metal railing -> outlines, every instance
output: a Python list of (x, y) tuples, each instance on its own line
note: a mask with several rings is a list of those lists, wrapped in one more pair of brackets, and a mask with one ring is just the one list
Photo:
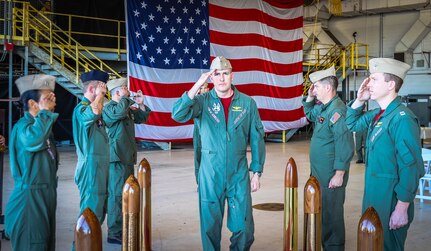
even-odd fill
[(304, 89), (303, 94), (306, 95), (311, 84), (308, 76), (313, 72), (334, 66), (336, 70), (344, 80), (346, 77), (346, 71), (349, 69), (368, 69), (368, 45), (360, 43), (352, 43), (346, 46), (332, 45), (318, 43), (314, 43), (310, 45), (304, 45), (304, 48), (311, 48), (303, 52), (303, 66), (307, 67), (307, 71), (304, 75)]
[[(93, 69), (99, 69), (104, 71), (113, 76), (121, 77), (121, 75), (101, 60), (97, 58), (89, 48), (84, 46), (72, 37), (74, 33), (70, 31), (65, 31), (51, 21), (48, 15), (53, 15), (49, 12), (43, 13), (37, 10), (27, 2), (16, 2), (15, 0), (13, 10), (12, 40), (18, 45), (28, 46), (30, 42), (45, 52), (49, 55), (49, 65), (55, 61), (59, 62), (63, 67), (72, 72), (75, 76), (75, 84), (79, 85), (79, 79), (80, 73)], [(11, 36), (5, 35), (5, 39), (9, 39)]]

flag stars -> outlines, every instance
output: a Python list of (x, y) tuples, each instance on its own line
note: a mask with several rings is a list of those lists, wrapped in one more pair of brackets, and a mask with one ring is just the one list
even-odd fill
[(207, 45), (207, 42), (209, 42), (205, 39), (202, 40), (202, 45)]
[(178, 1), (176, 2), (181, 4), (182, 2), (182, 0), (176, 0)]
[(196, 8), (195, 11), (196, 15), (200, 15), (200, 11), (201, 12), (199, 8)]
[(170, 9), (171, 13), (175, 14), (175, 9), (176, 11), (175, 7), (172, 6)]
[(141, 29), (142, 29), (146, 30), (147, 26), (147, 24), (145, 22), (141, 24)]
[(206, 1), (201, 1), (202, 6), (206, 6)]
[(180, 37), (177, 38), (177, 43), (180, 44), (182, 44), (182, 38)]
[(183, 13), (185, 14), (188, 13), (188, 10), (185, 6), (183, 9)]
[(169, 65), (170, 61), (171, 60), (166, 57), (165, 60), (164, 58), (165, 65)]
[(162, 8), (160, 4), (157, 6), (156, 5), (157, 11), (158, 12), (162, 12)]
[(166, 36), (163, 40), (164, 42), (164, 44), (168, 44), (169, 40)]
[(176, 49), (174, 48), (171, 49), (171, 54), (176, 54)]
[(186, 46), (183, 50), (184, 50), (184, 54), (189, 54), (189, 50)]
[(169, 18), (166, 16), (164, 16), (163, 21), (164, 19), (164, 23), (168, 23), (169, 22)]
[(148, 17), (150, 21), (154, 21), (155, 16), (151, 13)]
[(202, 26), (206, 26), (207, 23), (206, 20), (202, 20), (202, 22), (201, 20)]
[(156, 29), (156, 33), (161, 33), (162, 32), (162, 28), (159, 26), (157, 26)]
[(188, 28), (186, 27), (183, 28), (184, 33), (188, 33)]
[(178, 64), (183, 64), (183, 59), (181, 58), (178, 59)]
[(172, 26), (170, 30), (172, 34), (175, 34), (176, 29), (173, 27)]
[(190, 17), (189, 19), (189, 23), (192, 24), (194, 23), (194, 21), (193, 17)]
[(196, 54), (201, 54), (201, 50), (202, 51), (199, 47), (196, 49)]
[(138, 10), (134, 10), (134, 16), (137, 17), (141, 14), (140, 13)]
[(137, 31), (135, 33), (136, 38), (139, 38), (141, 34)]
[(205, 59), (202, 61), (204, 65), (207, 65), (208, 64), (208, 60), (206, 59)]
[(196, 33), (196, 34), (200, 34), (201, 30), (202, 29), (197, 28), (195, 29)]
[(156, 47), (157, 54), (162, 54), (162, 50), (159, 46), (157, 49)]
[(194, 44), (195, 40), (192, 36), (190, 39), (190, 43), (193, 44)]
[(190, 64), (195, 64), (195, 60), (192, 56), (190, 59)]
[(142, 57), (142, 56), (139, 51), (136, 55), (136, 56), (139, 61)]
[(178, 22), (176, 23), (181, 23), (182, 19), (179, 17), (177, 17), (176, 21)]
[(147, 5), (144, 1), (142, 2), (141, 3), (141, 8), (146, 9)]
[(191, 0), (189, 1), (191, 5), (192, 4), (194, 3), (194, 0)]
[(145, 43), (144, 45), (141, 45), (143, 51), (147, 51), (148, 47)]
[(155, 38), (154, 39), (153, 35), (150, 35), (150, 37), (148, 37), (149, 42), (154, 42)]
[(155, 63), (155, 58), (152, 56), (149, 57), (151, 63)]

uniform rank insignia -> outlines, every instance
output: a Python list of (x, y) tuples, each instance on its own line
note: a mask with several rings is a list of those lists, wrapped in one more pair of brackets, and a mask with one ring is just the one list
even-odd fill
[(338, 112), (335, 112), (331, 118), (330, 119), (331, 123), (334, 124), (336, 123), (341, 116)]
[(232, 106), (232, 111), (235, 112), (241, 112), (242, 111), (242, 107), (238, 106)]
[(320, 116), (318, 118), (318, 122), (322, 124), (324, 121), (325, 120), (324, 117)]
[(212, 109), (215, 114), (219, 114), (218, 113), (220, 110), (220, 103), (213, 103), (213, 108)]
[(89, 103), (84, 101), (80, 102), (84, 105), (89, 105)]
[(403, 112), (402, 110), (400, 113), (401, 116), (404, 116), (405, 114), (404, 110)]

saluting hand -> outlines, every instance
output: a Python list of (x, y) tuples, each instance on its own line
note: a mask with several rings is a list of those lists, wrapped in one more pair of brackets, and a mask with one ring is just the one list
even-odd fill
[(42, 94), (42, 97), (41, 95), (38, 105), (39, 103), (39, 109), (41, 110), (45, 110), (54, 111), (56, 104), (56, 98), (54, 93), (52, 92), (51, 92), (47, 94)]
[(201, 76), (196, 83), (199, 87), (199, 88), (207, 82), (210, 76), (214, 73), (216, 69), (214, 69), (210, 71), (205, 73), (201, 74)]
[(368, 84), (371, 80), (370, 77), (369, 77), (364, 80), (359, 88), (358, 92), (357, 93), (357, 99), (362, 102), (368, 101), (370, 99), (371, 95), (368, 88)]
[(95, 96), (103, 95), (101, 96), (105, 96), (107, 92), (107, 88), (105, 83), (99, 83), (96, 88), (95, 94), (97, 95)]
[(136, 96), (133, 98), (135, 102), (139, 105), (144, 104), (144, 96), (141, 90), (138, 90)]

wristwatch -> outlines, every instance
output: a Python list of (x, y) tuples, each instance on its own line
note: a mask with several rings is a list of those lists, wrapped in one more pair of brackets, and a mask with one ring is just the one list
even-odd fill
[(255, 172), (252, 174), (259, 176), (257, 177), (261, 177), (262, 176), (262, 172)]

